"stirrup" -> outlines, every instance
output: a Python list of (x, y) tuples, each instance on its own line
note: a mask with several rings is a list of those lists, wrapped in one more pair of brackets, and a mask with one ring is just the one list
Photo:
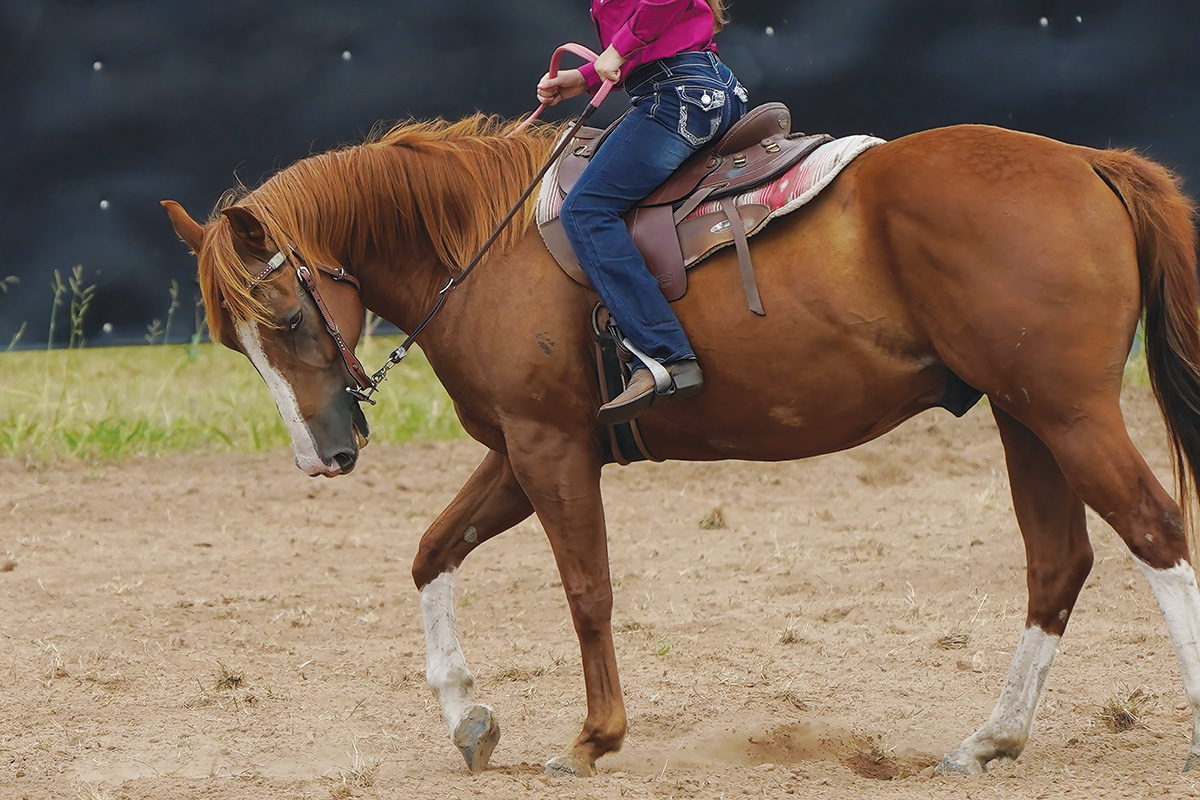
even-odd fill
[(670, 364), (669, 371), (672, 382), (671, 396), (675, 399), (686, 399), (693, 396), (699, 392), (703, 386), (703, 375), (697, 359), (684, 359)]
[(657, 394), (662, 395), (671, 394), (674, 388), (674, 383), (670, 372), (659, 362), (648, 355), (630, 341), (629, 337), (625, 337), (620, 344), (641, 361), (650, 372), (655, 381), (655, 390)]

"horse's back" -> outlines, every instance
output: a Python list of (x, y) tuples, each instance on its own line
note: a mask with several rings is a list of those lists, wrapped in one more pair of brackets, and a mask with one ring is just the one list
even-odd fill
[(920, 411), (936, 405), (962, 381), (1000, 400), (1063, 384), (1112, 379), (1113, 370), (1096, 366), (1123, 362), (1141, 309), (1134, 239), (1123, 204), (1091, 167), (1089, 149), (989, 126), (958, 126), (912, 134), (866, 151), (812, 204), (755, 237), (754, 259), (767, 316), (755, 319), (744, 307), (731, 257), (694, 271), (691, 291), (677, 306), (709, 377), (705, 392), (666, 415), (647, 415), (648, 438), (670, 457), (789, 458), (836, 450), (872, 439)]

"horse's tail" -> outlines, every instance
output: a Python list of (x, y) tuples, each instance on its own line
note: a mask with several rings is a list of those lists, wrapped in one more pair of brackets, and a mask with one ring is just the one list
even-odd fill
[(1117, 193), (1129, 211), (1135, 233), (1143, 303), (1145, 351), (1150, 379), (1171, 440), (1175, 476), (1186, 525), (1200, 468), (1200, 332), (1198, 298), (1196, 236), (1193, 203), (1180, 191), (1177, 181), (1167, 169), (1130, 151), (1107, 150), (1096, 152), (1091, 166)]

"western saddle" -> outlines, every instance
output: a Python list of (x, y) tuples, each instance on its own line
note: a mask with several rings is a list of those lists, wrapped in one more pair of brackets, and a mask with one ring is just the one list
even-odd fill
[[(790, 132), (791, 116), (785, 104), (769, 103), (752, 109), (716, 143), (703, 149), (686, 161), (669, 179), (634, 208), (625, 219), (635, 241), (668, 301), (683, 297), (687, 287), (686, 268), (731, 241), (736, 245), (739, 267), (749, 307), (755, 314), (764, 315), (753, 271), (746, 231), (756, 229), (770, 213), (765, 205), (736, 205), (735, 198), (781, 175), (832, 138), (827, 135), (807, 135)], [(561, 159), (557, 171), (557, 209), (609, 132), (620, 122), (620, 118), (607, 129), (582, 128)], [(565, 272), (582, 285), (590, 285), (575, 257), (556, 212), (551, 219), (539, 220), (539, 229), (546, 244)], [(715, 225), (710, 219), (696, 226), (683, 221), (704, 201), (719, 201), (723, 219)]]

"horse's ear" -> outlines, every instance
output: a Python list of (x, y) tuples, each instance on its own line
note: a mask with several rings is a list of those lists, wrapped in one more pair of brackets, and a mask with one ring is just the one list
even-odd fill
[(264, 227), (251, 211), (243, 207), (232, 206), (222, 210), (221, 213), (229, 220), (232, 232), (251, 253), (264, 253), (267, 248), (267, 235)]
[(166, 210), (178, 235), (190, 248), (194, 254), (198, 254), (200, 251), (204, 233), (203, 227), (192, 219), (180, 204), (171, 200), (164, 200), (160, 203)]

